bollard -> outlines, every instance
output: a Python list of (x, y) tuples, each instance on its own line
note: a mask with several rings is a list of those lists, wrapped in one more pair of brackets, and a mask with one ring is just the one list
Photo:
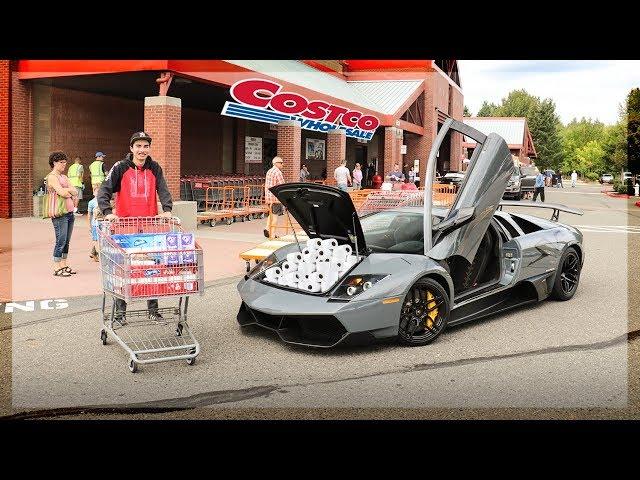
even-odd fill
[(640, 184), (636, 183), (634, 187), (634, 191), (635, 191), (634, 195), (636, 196), (640, 196), (639, 194)]

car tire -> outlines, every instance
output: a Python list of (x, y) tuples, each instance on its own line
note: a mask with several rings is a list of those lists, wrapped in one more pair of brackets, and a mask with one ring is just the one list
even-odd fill
[(435, 340), (445, 329), (449, 319), (450, 311), (450, 303), (448, 294), (442, 286), (434, 279), (426, 277), (417, 281), (409, 290), (402, 303), (399, 323), (398, 340), (401, 344), (409, 346), (420, 346), (428, 344)]
[(582, 266), (580, 257), (574, 247), (568, 247), (561, 256), (557, 270), (551, 297), (560, 301), (566, 301), (572, 298), (577, 290)]

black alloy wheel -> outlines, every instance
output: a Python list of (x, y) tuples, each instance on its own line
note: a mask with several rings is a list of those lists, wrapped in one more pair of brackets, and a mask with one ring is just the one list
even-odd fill
[(581, 264), (580, 259), (575, 248), (569, 247), (564, 253), (560, 260), (552, 294), (553, 297), (559, 300), (564, 301), (568, 300), (574, 296), (578, 286), (581, 270)]
[(402, 304), (399, 326), (399, 339), (402, 344), (413, 346), (419, 346), (428, 344), (437, 338), (445, 328), (449, 318), (450, 308), (448, 294), (438, 282), (430, 278), (423, 278), (415, 283), (408, 292)]

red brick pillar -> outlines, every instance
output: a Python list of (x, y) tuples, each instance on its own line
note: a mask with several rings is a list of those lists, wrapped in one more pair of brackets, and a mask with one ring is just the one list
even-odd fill
[(424, 133), (423, 137), (427, 146), (427, 154), (423, 162), (421, 157), (420, 160), (419, 173), (420, 179), (420, 185), (424, 187), (424, 180), (426, 177), (426, 170), (428, 158), (435, 139), (437, 135), (437, 113), (435, 109), (434, 99), (435, 95), (435, 82), (437, 74), (432, 73), (428, 75), (425, 84), (425, 91), (430, 93), (425, 93), (424, 100)]
[(383, 164), (384, 172), (377, 172), (384, 177), (392, 172), (395, 164), (398, 164), (399, 168), (402, 169), (402, 161), (401, 148), (403, 140), (402, 129), (394, 127), (385, 127), (384, 146), (384, 160)]
[(144, 118), (144, 129), (152, 138), (150, 156), (161, 165), (170, 192), (174, 201), (180, 200), (180, 161), (181, 139), (181, 99), (168, 96), (157, 96), (153, 97), (145, 97)]
[(10, 155), (10, 84), (11, 80), (9, 60), (0, 60), (0, 218), (10, 218), (10, 165), (9, 163)]
[(278, 123), (277, 144), (277, 155), (283, 159), (283, 175), (286, 182), (298, 182), (301, 165), (301, 128), (299, 122), (291, 120), (286, 120)]
[(11, 104), (11, 122), (10, 126), (11, 136), (11, 217), (26, 217), (33, 215), (33, 205), (32, 201), (33, 189), (33, 137), (32, 84), (18, 80), (18, 72), (12, 71), (11, 78), (10, 100)]
[[(407, 154), (405, 156), (405, 161), (409, 166), (410, 169), (414, 164), (415, 159), (419, 159), (419, 171), (422, 171), (428, 159), (432, 143), (432, 139), (426, 135), (406, 135)], [(421, 177), (421, 186), (424, 186), (422, 182), (423, 177)]]
[(327, 185), (336, 185), (334, 174), (335, 169), (340, 166), (342, 160), (346, 159), (346, 131), (339, 129), (329, 130), (327, 137)]
[(242, 119), (234, 118), (235, 122), (235, 143), (236, 147), (235, 152), (235, 172), (239, 174), (247, 173), (245, 169), (245, 140), (246, 124), (246, 120)]

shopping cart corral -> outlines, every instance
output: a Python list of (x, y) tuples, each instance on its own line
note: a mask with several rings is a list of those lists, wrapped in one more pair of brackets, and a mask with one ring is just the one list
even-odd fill
[[(108, 338), (113, 337), (129, 355), (129, 370), (136, 373), (139, 364), (155, 363), (176, 360), (185, 360), (191, 366), (200, 352), (199, 344), (188, 328), (187, 315), (190, 295), (204, 295), (204, 279), (203, 252), (195, 240), (195, 233), (183, 232), (178, 218), (152, 217), (131, 217), (101, 222), (99, 230), (100, 261), (103, 289), (101, 341), (106, 346)], [(154, 309), (133, 309), (131, 303), (173, 296), (177, 306)], [(117, 299), (123, 300), (128, 304), (124, 316), (117, 308)]]

